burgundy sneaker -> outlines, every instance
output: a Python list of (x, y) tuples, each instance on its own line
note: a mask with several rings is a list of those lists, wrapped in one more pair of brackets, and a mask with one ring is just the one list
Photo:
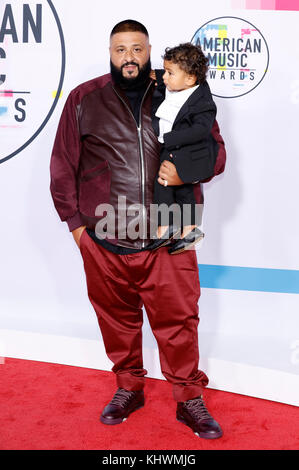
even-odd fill
[(104, 409), (100, 417), (100, 420), (102, 423), (110, 425), (119, 424), (126, 420), (129, 415), (134, 411), (144, 406), (144, 394), (143, 390), (137, 391), (129, 391), (119, 387), (114, 396), (108, 405)]
[(184, 402), (178, 402), (177, 407), (177, 415), (176, 413), (177, 420), (187, 425), (193, 430), (195, 434), (202, 438), (210, 439), (214, 439), (219, 438), (223, 435), (223, 433), (218, 423), (215, 421), (206, 408), (202, 397), (198, 397)]

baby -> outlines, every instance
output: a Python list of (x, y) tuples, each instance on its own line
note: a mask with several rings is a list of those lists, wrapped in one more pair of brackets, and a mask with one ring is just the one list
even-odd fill
[[(156, 95), (156, 110), (153, 120), (153, 126), (162, 145), (160, 157), (161, 164), (164, 160), (170, 161), (175, 165), (178, 175), (184, 184), (176, 186), (168, 186), (168, 182), (156, 176), (154, 190), (154, 202), (158, 205), (165, 203), (169, 208), (174, 202), (180, 205), (182, 217), (181, 227), (177, 227), (172, 221), (161, 221), (161, 215), (159, 211), (157, 236), (147, 247), (152, 250), (173, 242), (168, 251), (172, 254), (180, 253), (198, 242), (204, 235), (196, 224), (196, 202), (194, 194), (194, 183), (208, 178), (213, 175), (216, 156), (211, 131), (216, 115), (216, 106), (213, 100), (206, 78), (208, 67), (208, 60), (204, 55), (200, 46), (186, 43), (173, 48), (167, 48), (163, 57), (164, 61), (164, 72), (157, 70), (150, 75), (157, 80)], [(174, 239), (182, 229), (181, 238)]]

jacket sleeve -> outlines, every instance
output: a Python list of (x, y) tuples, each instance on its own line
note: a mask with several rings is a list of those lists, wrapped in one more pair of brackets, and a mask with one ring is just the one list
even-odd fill
[(226, 164), (226, 159), (227, 157), (225, 143), (221, 134), (218, 122), (215, 120), (213, 124), (212, 131), (211, 133), (213, 137), (216, 142), (218, 147), (215, 165), (214, 166), (214, 174), (210, 177), (200, 182), (203, 182), (201, 183), (209, 182), (213, 177), (218, 175), (224, 172)]
[(200, 112), (194, 113), (192, 116), (192, 124), (189, 128), (176, 130), (172, 130), (168, 132), (163, 135), (165, 147), (169, 150), (196, 143), (203, 139), (205, 139), (210, 135), (216, 115), (216, 106), (214, 102), (208, 100), (202, 103)]
[(81, 147), (77, 117), (77, 100), (75, 91), (72, 91), (68, 97), (66, 102), (60, 119), (52, 152), (50, 164), (50, 189), (55, 207), (61, 220), (67, 222), (70, 232), (82, 225), (80, 214), (78, 209), (77, 176), (80, 159), (80, 151)]

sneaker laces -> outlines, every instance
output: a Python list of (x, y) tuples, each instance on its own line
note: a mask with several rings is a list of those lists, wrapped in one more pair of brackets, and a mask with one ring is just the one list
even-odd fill
[(208, 411), (202, 398), (200, 397), (196, 397), (198, 398), (191, 399), (185, 402), (184, 405), (192, 414), (195, 418), (200, 420), (205, 419), (211, 419), (212, 417)]
[(112, 399), (110, 403), (111, 404), (123, 407), (125, 407), (128, 402), (135, 394), (135, 392), (134, 391), (130, 391), (120, 388), (119, 388)]

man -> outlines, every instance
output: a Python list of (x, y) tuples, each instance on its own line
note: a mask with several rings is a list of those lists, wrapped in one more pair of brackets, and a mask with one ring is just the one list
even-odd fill
[[(198, 369), (198, 302), (200, 291), (196, 253), (192, 249), (175, 256), (169, 255), (166, 247), (153, 252), (146, 248), (149, 243), (150, 207), (152, 202), (154, 178), (159, 168), (159, 145), (151, 123), (155, 84), (150, 77), (150, 47), (147, 29), (135, 20), (125, 20), (114, 26), (110, 38), (110, 59), (111, 73), (79, 85), (69, 95), (62, 114), (55, 141), (51, 161), (51, 193), (60, 218), (67, 223), (82, 254), (87, 281), (88, 295), (97, 315), (107, 355), (112, 362), (118, 388), (112, 400), (103, 410), (100, 420), (106, 424), (119, 424), (131, 413), (144, 405), (144, 388), (147, 371), (143, 368), (142, 351), (142, 305), (146, 309), (150, 325), (158, 344), (162, 374), (173, 386), (173, 395), (177, 403), (177, 419), (185, 423), (202, 438), (219, 438), (222, 434), (221, 428), (208, 412), (203, 401), (202, 392), (208, 381), (206, 374)], [(117, 226), (115, 233), (108, 228), (106, 237), (97, 237), (97, 225), (104, 217), (97, 207), (113, 206)], [(182, 184), (173, 164), (164, 161), (159, 172), (161, 185), (166, 179), (169, 185)], [(219, 144), (218, 172), (223, 171), (225, 156), (224, 145), (216, 122), (214, 132)], [(127, 210), (124, 218), (124, 207), (118, 204), (120, 195), (125, 201), (125, 208), (141, 208), (141, 215)], [(198, 203), (203, 202), (200, 185), (194, 184), (194, 193)], [(139, 227), (139, 236), (133, 237), (125, 229), (134, 224)]]

